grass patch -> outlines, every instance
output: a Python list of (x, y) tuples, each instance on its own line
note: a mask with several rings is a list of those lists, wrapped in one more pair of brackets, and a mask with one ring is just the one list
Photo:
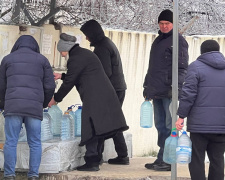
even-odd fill
[(153, 151), (149, 151), (151, 152), (145, 153), (140, 157), (150, 157), (148, 156), (156, 157), (158, 153), (159, 152)]

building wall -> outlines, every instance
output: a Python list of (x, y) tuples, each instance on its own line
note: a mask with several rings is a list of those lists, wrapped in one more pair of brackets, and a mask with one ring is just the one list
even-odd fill
[[(158, 151), (157, 142), (157, 132), (154, 126), (148, 129), (144, 129), (140, 127), (140, 108), (141, 104), (144, 100), (143, 95), (143, 83), (147, 71), (149, 60), (149, 54), (152, 43), (157, 35), (156, 34), (110, 30), (109, 29), (104, 32), (117, 46), (120, 52), (122, 60), (123, 68), (127, 85), (126, 97), (123, 106), (123, 111), (130, 129), (127, 131), (133, 135), (133, 155), (138, 156), (151, 155), (154, 151)], [(59, 39), (60, 32), (65, 32), (76, 36), (81, 47), (93, 50), (93, 47), (90, 47), (89, 43), (85, 38), (81, 31), (76, 27), (63, 26), (61, 30), (55, 30), (52, 25), (46, 25), (42, 27), (35, 27), (27, 26), (27, 31), (20, 31), (18, 26), (14, 26), (0, 25), (0, 63), (2, 58), (9, 53), (16, 40), (20, 35), (29, 34), (33, 36), (39, 44), (41, 52), (44, 55), (48, 58), (55, 72), (64, 72), (66, 63), (66, 58), (61, 58), (56, 46)], [(200, 44), (207, 39), (216, 39), (220, 44), (222, 53), (225, 53), (225, 40), (224, 36), (216, 36), (212, 37), (206, 36), (190, 36), (186, 38), (189, 44), (189, 50), (190, 62), (194, 61), (200, 54)], [(64, 111), (66, 110), (68, 106), (76, 104), (81, 104), (81, 101), (75, 87), (73, 88), (69, 94), (64, 98), (63, 102), (59, 103), (60, 108)], [(62, 81), (58, 80), (57, 85), (57, 89), (58, 89)]]

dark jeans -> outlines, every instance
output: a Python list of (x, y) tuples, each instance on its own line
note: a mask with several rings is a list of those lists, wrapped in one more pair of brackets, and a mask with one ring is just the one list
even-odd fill
[[(113, 138), (114, 143), (115, 147), (115, 151), (117, 152), (118, 157), (126, 157), (128, 156), (128, 152), (127, 147), (124, 136), (122, 132), (118, 132)], [(122, 106), (125, 96), (125, 91), (116, 91), (118, 98), (120, 102), (122, 108)], [(99, 157), (100, 155), (102, 158), (102, 154), (104, 150), (104, 146), (102, 146), (102, 148), (99, 153)]]
[(205, 153), (206, 151), (210, 162), (208, 177), (208, 180), (224, 180), (224, 162), (225, 140), (225, 134), (215, 134), (195, 133), (190, 133), (190, 137), (192, 142), (192, 157), (191, 162), (189, 165), (189, 169), (191, 177), (192, 180), (206, 180), (205, 173)]
[(154, 120), (155, 126), (158, 132), (158, 143), (157, 143), (160, 148), (157, 157), (157, 162), (162, 162), (163, 160), (163, 156), (164, 146), (166, 138), (170, 136), (172, 127), (172, 119), (171, 114), (169, 110), (169, 106), (171, 102), (171, 98), (165, 98), (161, 99), (153, 99), (154, 115)]

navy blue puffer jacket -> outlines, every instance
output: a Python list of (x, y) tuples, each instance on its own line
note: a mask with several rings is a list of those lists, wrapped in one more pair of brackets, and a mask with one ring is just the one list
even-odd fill
[(189, 65), (187, 73), (182, 90), (182, 92), (178, 110), (178, 115), (181, 117), (187, 117), (187, 131), (194, 133), (216, 133), (225, 134), (225, 59), (223, 55), (217, 51), (205, 53), (198, 57), (198, 59)]
[(47, 107), (48, 104), (54, 94), (55, 86), (54, 78), (52, 69), (48, 60), (44, 56), (39, 53), (39, 47), (35, 39), (31, 36), (27, 35), (22, 35), (24, 36), (19, 37), (14, 45), (10, 54), (4, 57), (1, 63), (0, 68), (0, 108), (5, 110), (5, 116), (9, 115), (13, 115), (28, 116), (36, 118), (42, 120), (43, 116), (43, 107)]
[[(163, 33), (159, 30), (159, 35), (154, 41), (152, 45), (150, 53), (149, 66), (148, 71), (145, 78), (144, 87), (144, 91), (143, 96), (151, 99), (172, 98), (172, 57), (173, 29), (167, 33)], [(180, 92), (187, 70), (188, 66), (188, 58), (189, 60), (188, 51), (188, 43), (181, 34), (179, 34), (178, 49), (178, 87)]]

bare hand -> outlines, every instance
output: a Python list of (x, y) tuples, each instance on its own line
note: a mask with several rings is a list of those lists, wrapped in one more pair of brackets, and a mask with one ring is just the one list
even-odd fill
[(52, 105), (56, 105), (57, 104), (54, 99), (55, 98), (52, 98), (48, 105), (48, 106), (50, 109)]
[(180, 118), (179, 117), (175, 124), (176, 125), (176, 129), (180, 131), (183, 127), (184, 125), (184, 119)]
[(62, 74), (58, 73), (53, 73), (54, 75), (54, 80), (62, 79), (61, 78)]

